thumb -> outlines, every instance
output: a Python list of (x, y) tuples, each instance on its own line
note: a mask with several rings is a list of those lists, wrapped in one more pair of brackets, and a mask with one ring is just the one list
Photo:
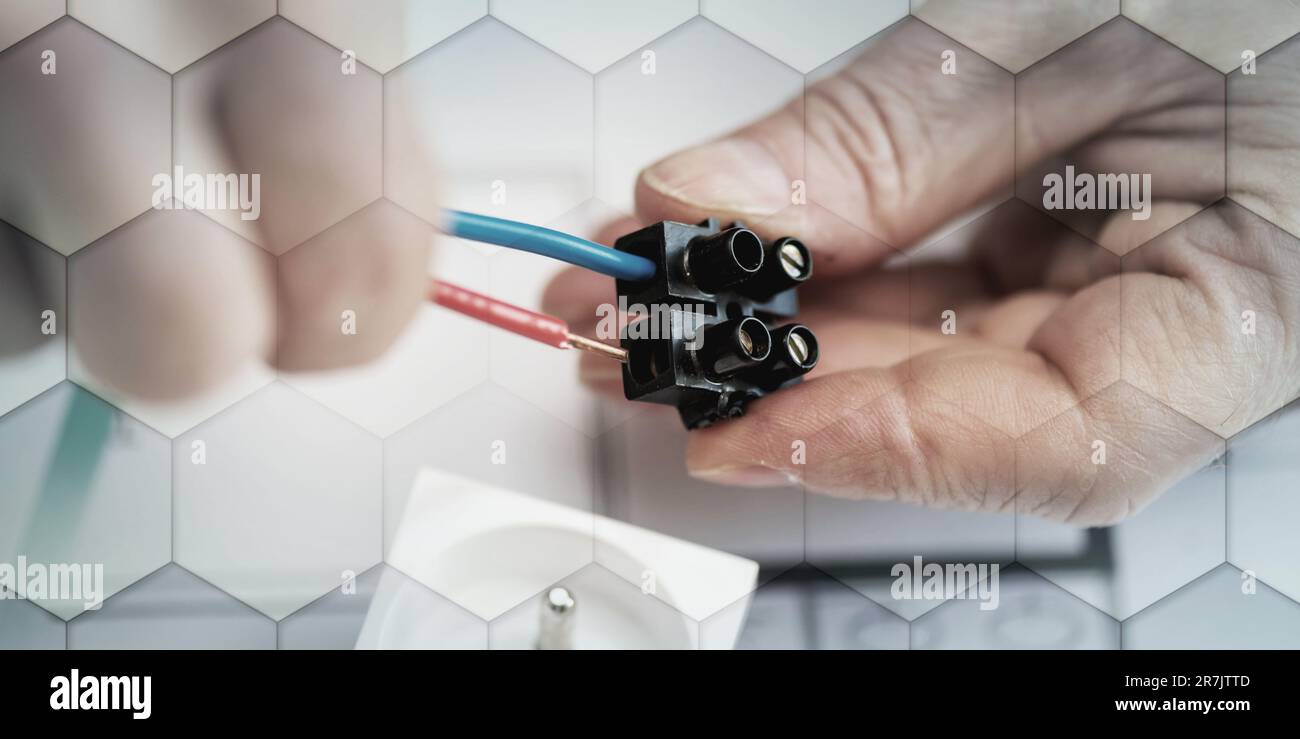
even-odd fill
[[(804, 95), (769, 117), (717, 141), (671, 156), (645, 170), (637, 186), (637, 208), (643, 219), (695, 221), (708, 216), (743, 219), (764, 236), (798, 235), (817, 253), (819, 274), (845, 273), (882, 260), (894, 248), (905, 248), (983, 203), (1010, 197), (1017, 166), (1031, 185), (1042, 179), (1030, 176), (1039, 163), (1091, 141), (1098, 132), (1126, 123), (1136, 131), (1168, 124), (1171, 109), (1184, 114), (1175, 121), (1192, 131), (1168, 144), (1185, 152), (1187, 142), (1220, 141), (1223, 129), (1207, 111), (1221, 110), (1222, 81), (1189, 72), (1185, 56), (1134, 23), (1119, 18), (1086, 35), (1021, 76), (1018, 93), (1011, 74), (911, 17), (890, 28), (845, 69), (809, 87)], [(1207, 183), (1222, 183), (1222, 170), (1189, 173), (1178, 169), (1184, 158), (1163, 150), (1164, 164), (1144, 162), (1161, 174), (1157, 196), (1187, 196), (1178, 187), (1204, 198)], [(969, 18), (971, 36), (990, 39), (1010, 31), (990, 13)], [(807, 206), (791, 202), (792, 182), (806, 180)], [(1111, 151), (1104, 148), (1091, 152), (1094, 159)]]
[[(1012, 75), (920, 22), (908, 18), (887, 31), (847, 68), (809, 87), (804, 95), (773, 114), (720, 139), (673, 155), (644, 170), (636, 188), (638, 214), (645, 220), (693, 221), (712, 216), (742, 220), (765, 236), (798, 235), (817, 252), (819, 274), (843, 273), (881, 260), (890, 253), (889, 246), (904, 247), (993, 195), (1010, 196), (1014, 162), (1014, 85)], [(806, 183), (807, 207), (790, 207), (800, 179)], [(943, 74), (944, 52), (956, 48), (956, 74)]]

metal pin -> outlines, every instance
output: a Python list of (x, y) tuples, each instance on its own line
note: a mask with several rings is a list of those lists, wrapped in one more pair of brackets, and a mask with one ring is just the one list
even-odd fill
[(742, 328), (738, 333), (738, 339), (742, 349), (744, 350), (747, 355), (752, 355), (754, 351), (754, 343), (750, 333)]
[(566, 342), (574, 348), (599, 354), (626, 363), (629, 355), (626, 350), (619, 347), (615, 347), (587, 337), (572, 333), (567, 333), (565, 337)]
[(576, 600), (567, 588), (557, 585), (543, 594), (537, 645), (538, 650), (567, 650), (573, 647)]
[(780, 256), (782, 267), (790, 277), (797, 279), (803, 275), (805, 269), (806, 263), (803, 252), (795, 242), (787, 242), (780, 247)]
[(568, 612), (576, 606), (576, 602), (570, 592), (565, 587), (553, 587), (547, 594), (547, 605), (550, 610), (558, 614), (563, 614)]
[(802, 365), (806, 363), (809, 357), (810, 352), (808, 344), (805, 338), (798, 331), (791, 331), (787, 337), (787, 345), (790, 352), (791, 356), (798, 364)]

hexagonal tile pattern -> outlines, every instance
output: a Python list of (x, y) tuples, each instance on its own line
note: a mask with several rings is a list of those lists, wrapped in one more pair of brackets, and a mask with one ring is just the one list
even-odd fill
[[(457, 34), (385, 77), (385, 195), (434, 224), (439, 222), (439, 204), (534, 223), (549, 222), (592, 196), (592, 82), (589, 75), (547, 49), (494, 19), (486, 19)], [(431, 158), (439, 162), (436, 170), (428, 164)]]
[(65, 381), (0, 419), (0, 507), (0, 562), (15, 563), (21, 555), (31, 564), (103, 566), (102, 592), (65, 593), (33, 601), (65, 620), (83, 612), (86, 605), (108, 597), (168, 562), (170, 554), (170, 455), (166, 439), (73, 384)]
[(495, 0), (492, 4), (492, 15), (592, 73), (596, 73), (696, 15), (698, 8), (698, 0), (663, 0), (653, 3), (646, 3), (635, 0), (604, 0), (598, 3), (587, 0), (553, 0), (543, 6), (528, 0)]
[(108, 600), (100, 610), (86, 613), (72, 620), (68, 627), (68, 647), (75, 649), (276, 649), (276, 625), (272, 620), (172, 563)]
[[(228, 0), (0, 0), (0, 388), (0, 562), (104, 565), (104, 584), (92, 593), (18, 598), (0, 582), (0, 648), (536, 648), (548, 583), (576, 595), (577, 648), (1300, 648), (1299, 506), (1294, 497), (1300, 418), (1290, 324), (1300, 313), (1299, 140), (1300, 6), (1293, 1), (1123, 0), (1081, 0), (994, 4), (912, 0), (848, 0), (553, 1), (542, 8), (522, 0)], [(671, 409), (604, 399), (579, 382), (578, 354), (538, 346), (432, 305), (394, 307), (370, 286), (438, 277), (530, 307), (562, 265), (533, 255), (447, 237), (381, 276), (370, 249), (433, 239), (444, 205), (523, 220), (586, 236), (633, 210), (638, 171), (778, 111), (774, 124), (752, 130), (649, 177), (685, 210), (738, 212), (759, 231), (797, 233), (817, 248), (822, 273), (884, 263), (861, 279), (828, 281), (803, 307), (826, 345), (822, 369), (897, 366), (890, 388), (868, 388), (808, 441), (813, 449), (852, 431), (896, 392), (922, 392), (983, 445), (992, 478), (976, 492), (938, 476), (916, 497), (975, 507), (1015, 507), (1015, 516), (826, 497), (797, 488), (733, 488), (689, 478), (683, 462), (687, 437)], [(992, 372), (986, 393), (952, 394), (940, 369), (991, 354), (1017, 330), (1030, 334), (1027, 359), (1070, 341), (1072, 393), (1028, 407), (1024, 383)], [(896, 565), (998, 563), (994, 610), (981, 610), (980, 590), (896, 599)], [(209, 177), (257, 174), (256, 205), (240, 208), (205, 197), (173, 210), (157, 176)], [(407, 325), (377, 359), (335, 333), (343, 309), (358, 310), (360, 327)], [(852, 495), (862, 478), (820, 466), (805, 483)], [(1047, 320), (1017, 328), (1012, 319), (1035, 300)], [(898, 327), (898, 345), (868, 340), (882, 320)], [(338, 361), (283, 363), (303, 346)], [(958, 310), (958, 336), (943, 334), (938, 311)], [(644, 594), (637, 576), (658, 573), (660, 593)], [(956, 52), (957, 74), (943, 74), (945, 51)]]
[(68, 11), (70, 15), (170, 73), (174, 73), (276, 13), (276, 0), (228, 0), (218, 3), (196, 0), (68, 0)]
[[(1224, 561), (1224, 466), (1218, 460), (1196, 470), (1194, 458), (1168, 459), (1164, 450), (1172, 439), (1193, 439), (1196, 445), (1211, 451), (1209, 456), (1222, 455), (1222, 443), (1215, 435), (1121, 384), (1083, 403), (1083, 412), (1094, 418), (1106, 417), (1116, 407), (1127, 409), (1124, 421), (1143, 431), (1139, 444), (1102, 429), (1103, 439), (1091, 441), (1073, 432), (1080, 413), (1073, 410), (1029, 433), (1020, 443), (1020, 449), (1034, 449), (1039, 441), (1054, 438), (1056, 444), (1073, 443), (1079, 449), (1075, 465), (1059, 464), (1045, 470), (1030, 451), (1018, 459), (1017, 560), (1059, 586), (1116, 618), (1124, 619)], [(1054, 504), (1091, 519), (1091, 510), (1114, 511), (1099, 518), (1124, 521), (1107, 529), (1086, 529), (1040, 517), (1037, 513)], [(1152, 493), (1167, 485), (1169, 489), (1150, 500)]]
[(413, 485), (421, 468), (429, 467), (585, 511), (592, 510), (596, 464), (588, 438), (496, 384), (487, 381), (390, 437), (385, 443), (385, 496), (386, 542), (391, 546)]
[(66, 0), (0, 0), (0, 51), (62, 16), (66, 8)]
[[(380, 75), (361, 64), (350, 74), (338, 51), (285, 20), (274, 18), (175, 75), (175, 163), (185, 178), (223, 174), (249, 175), (247, 192), (254, 207), (235, 208), (228, 198), (217, 199), (205, 188), (205, 212), (232, 230), (278, 255), (379, 197), (382, 190), (382, 87)], [(252, 188), (252, 174), (259, 176), (257, 191)]]
[[(1013, 194), (1015, 78), (1003, 69), (915, 18), (907, 18), (810, 73), (804, 105), (807, 198), (854, 227), (900, 250), (933, 241)], [(853, 238), (844, 229), (827, 226), (830, 236)]]
[(943, 598), (930, 598), (926, 592), (895, 598), (896, 565), (914, 566), (916, 557), (921, 557), (922, 567), (929, 563), (990, 564), (1008, 565), (1014, 557), (1014, 519), (1003, 514), (929, 509), (899, 503), (849, 500), (809, 494), (807, 501), (807, 558), (808, 562), (899, 616), (910, 621), (944, 602)]
[[(909, 262), (909, 344), (913, 357), (907, 366), (910, 378), (1004, 433), (1015, 438), (1076, 405), (1079, 397), (1094, 394), (1120, 379), (1120, 345), (1121, 281), (1107, 278), (1120, 273), (1120, 259), (1024, 203), (1013, 199), (941, 240), (914, 252)], [(1055, 358), (1070, 357), (1071, 392), (1046, 391), (1043, 352)], [(969, 382), (953, 388), (952, 365), (963, 362), (971, 378), (980, 378), (983, 387), (973, 393)], [(1014, 354), (1008, 349), (1025, 347), (1035, 354)], [(1009, 365), (1021, 374), (1009, 380)], [(1027, 392), (1038, 382), (1045, 392)], [(940, 256), (948, 252), (960, 255), (955, 259)]]
[(271, 351), (274, 306), (270, 304), (274, 266), (270, 255), (199, 213), (182, 210), (151, 210), (72, 256), (69, 267), (71, 357), (69, 377), (168, 436), (176, 436), (274, 379), (263, 360)]
[(64, 379), (66, 374), (67, 338), (66, 259), (8, 225), (0, 222), (0, 416)]
[(1180, 590), (1148, 607), (1123, 623), (1123, 643), (1125, 649), (1213, 649), (1232, 650), (1300, 648), (1300, 604), (1288, 599), (1261, 582), (1253, 580), (1232, 566), (1225, 564), (1204, 575)]
[(317, 649), (350, 650), (356, 648), (357, 640), (367, 618), (380, 581), (385, 575), (386, 567), (381, 564), (346, 580), (326, 594), (278, 622), (278, 647), (287, 650)]
[(1014, 566), (999, 572), (996, 587), (982, 593), (951, 600), (918, 618), (912, 625), (912, 647), (916, 649), (1117, 649), (1120, 645), (1120, 626), (1119, 622), (1022, 567)]
[(1123, 0), (1124, 15), (1222, 72), (1228, 73), (1244, 64), (1243, 52), (1250, 51), (1257, 56), (1300, 31), (1300, 7), (1288, 0), (1252, 0), (1242, 3), (1226, 4), (1205, 0)]
[(489, 649), (524, 650), (538, 648), (556, 648), (555, 644), (567, 644), (567, 648), (582, 650), (625, 649), (651, 650), (656, 649), (676, 650), (693, 649), (698, 643), (699, 624), (601, 566), (593, 563), (551, 586), (566, 589), (574, 604), (567, 617), (575, 620), (566, 635), (564, 626), (556, 627), (548, 620), (549, 604), (544, 600), (552, 588), (547, 589), (496, 618), (489, 625)]
[(1120, 0), (1054, 0), (1050, 2), (1027, 2), (967, 3), (948, 0), (912, 0), (912, 14), (1012, 72), (1017, 73), (1120, 13)]
[(1221, 74), (1125, 18), (1114, 19), (1019, 74), (1016, 79), (1016, 195), (1118, 255), (1124, 255), (1219, 199), (1224, 193), (1224, 125), (1225, 83)]
[[(489, 353), (475, 348), (488, 346), (493, 328), (440, 306), (423, 305), (391, 346), (376, 360), (364, 365), (327, 371), (287, 373), (282, 375), (284, 381), (381, 437), (389, 436), (489, 377)], [(462, 240), (442, 239), (433, 253), (432, 270), (438, 277), (478, 292), (490, 293), (488, 265), (484, 257)], [(339, 313), (329, 314), (337, 331)]]
[(352, 50), (358, 59), (381, 73), (385, 73), (483, 16), (487, 11), (487, 0), (442, 0), (436, 4), (416, 0), (383, 0), (363, 4), (344, 0), (281, 0), (278, 5), (280, 14), (340, 49)]
[(1300, 37), (1294, 37), (1258, 59), (1252, 75), (1241, 69), (1229, 75), (1227, 85), (1227, 191), (1232, 199), (1296, 236), (1300, 236), (1300, 211), (1294, 205), (1300, 195), (1300, 188), (1290, 174), (1300, 168), (1300, 143), (1297, 139), (1296, 111), (1300, 106)]
[(175, 440), (175, 561), (274, 619), (280, 619), (338, 585), (343, 571), (361, 572), (380, 560), (382, 451), (379, 440), (283, 384), (274, 383)]
[(815, 3), (802, 3), (790, 0), (701, 0), (701, 14), (804, 74), (907, 15), (908, 0), (883, 0), (867, 3), (850, 0), (825, 0)]
[(487, 623), (396, 570), (379, 564), (279, 622), (279, 649), (487, 649)]
[[(687, 435), (674, 408), (653, 408), (605, 433), (600, 439), (599, 455), (605, 491), (599, 512), (618, 520), (754, 560), (776, 574), (803, 560), (803, 492), (796, 486), (760, 489), (721, 486), (689, 477), (683, 460)], [(714, 610), (720, 609), (740, 596), (720, 592)], [(609, 539), (617, 546), (617, 534)]]
[(66, 648), (66, 623), (56, 616), (33, 604), (16, 598), (16, 593), (0, 588), (0, 651), (15, 650), (61, 650)]
[[(909, 627), (906, 621), (817, 569), (806, 564), (797, 566), (760, 586), (750, 597), (730, 605), (701, 624), (701, 647), (707, 649), (780, 650), (809, 649), (908, 649)], [(733, 645), (728, 638), (732, 631), (728, 621), (733, 618), (743, 619), (743, 627)]]
[[(1124, 380), (1220, 435), (1228, 437), (1281, 407), (1300, 393), (1300, 381), (1295, 381), (1293, 323), (1300, 314), (1300, 240), (1226, 199), (1167, 232), (1123, 259), (1122, 374)], [(1259, 377), (1280, 380), (1260, 382)]]
[(0, 218), (60, 252), (67, 255), (149, 208), (154, 187), (151, 180), (170, 168), (170, 80), (168, 75), (74, 20), (65, 17), (0, 53), (0, 107), (9, 112), (0, 122), (0, 158), (7, 163), (0, 175)]
[[(606, 203), (631, 213), (633, 205), (633, 189), (638, 172), (653, 162), (688, 146), (702, 143), (752, 121), (802, 94), (804, 81), (798, 73), (705, 19), (694, 19), (655, 41), (653, 63), (638, 56), (628, 57), (604, 70), (596, 79), (596, 195)], [(776, 212), (790, 203), (790, 182), (802, 168), (801, 161), (789, 163), (789, 170), (775, 172), (773, 190), (767, 201), (747, 203), (757, 214)], [(736, 161), (750, 162), (754, 149), (734, 151)], [(718, 177), (740, 177), (733, 172), (717, 172)]]
[(1227, 487), (1228, 560), (1240, 569), (1252, 571), (1270, 585), (1294, 600), (1300, 600), (1300, 544), (1293, 533), (1300, 524), (1300, 503), (1294, 493), (1299, 476), (1294, 461), (1300, 458), (1300, 402), (1295, 402), (1232, 438), (1228, 445)]

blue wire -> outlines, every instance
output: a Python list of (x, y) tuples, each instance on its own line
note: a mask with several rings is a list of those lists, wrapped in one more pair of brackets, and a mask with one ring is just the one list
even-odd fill
[(483, 215), (447, 209), (442, 211), (443, 227), (446, 232), (456, 237), (539, 254), (620, 279), (638, 281), (649, 279), (657, 273), (655, 263), (643, 257), (613, 249), (569, 234), (538, 226)]

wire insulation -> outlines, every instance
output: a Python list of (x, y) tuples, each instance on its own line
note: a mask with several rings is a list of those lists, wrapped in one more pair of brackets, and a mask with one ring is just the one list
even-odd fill
[(525, 309), (485, 295), (439, 280), (431, 280), (429, 299), (434, 303), (518, 335), (561, 349), (575, 348), (625, 362), (627, 358), (627, 350), (570, 332), (566, 323), (560, 319)]
[(567, 324), (562, 320), (513, 305), (479, 293), (438, 280), (433, 280), (430, 297), (434, 303), (511, 332), (557, 348), (569, 348), (567, 337), (569, 332)]
[(457, 237), (529, 252), (556, 259), (603, 274), (630, 281), (641, 281), (653, 277), (656, 272), (656, 265), (649, 259), (610, 248), (585, 239), (548, 228), (477, 214), (453, 210), (442, 210), (443, 231)]

